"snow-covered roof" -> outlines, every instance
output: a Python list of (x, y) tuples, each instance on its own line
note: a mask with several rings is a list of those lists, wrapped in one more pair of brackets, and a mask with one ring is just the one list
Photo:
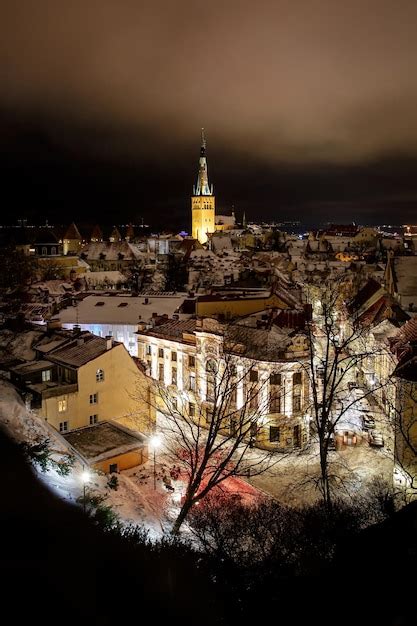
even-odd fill
[(118, 271), (92, 271), (86, 273), (84, 277), (89, 285), (94, 285), (103, 283), (107, 282), (110, 284), (123, 283), (127, 281), (127, 277)]
[(161, 315), (166, 314), (171, 317), (179, 308), (188, 294), (178, 294), (176, 295), (163, 296), (151, 295), (138, 297), (126, 295), (116, 295), (112, 296), (98, 295), (88, 296), (78, 303), (78, 307), (69, 307), (59, 312), (59, 318), (63, 324), (121, 324), (136, 325), (140, 319), (147, 321), (154, 313)]
[[(72, 342), (48, 353), (49, 359), (55, 362), (72, 367), (80, 367), (105, 353), (108, 349), (106, 339), (87, 332), (76, 336)], [(116, 342), (113, 342), (113, 346), (122, 345)]]
[(95, 425), (82, 428), (64, 434), (63, 437), (83, 456), (87, 459), (89, 463), (93, 464), (103, 460), (109, 458), (143, 447), (144, 443), (144, 439), (142, 436), (129, 432), (117, 424), (110, 422), (102, 422)]

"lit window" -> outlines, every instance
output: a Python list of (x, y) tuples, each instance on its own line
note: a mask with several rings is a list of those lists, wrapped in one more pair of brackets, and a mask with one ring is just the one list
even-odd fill
[(93, 425), (97, 423), (98, 421), (98, 415), (96, 414), (92, 415), (90, 415), (89, 418), (90, 425)]
[(96, 372), (96, 381), (98, 382), (100, 382), (104, 381), (104, 370), (100, 369), (99, 368)]
[(67, 409), (67, 400), (58, 400), (58, 411), (61, 412), (65, 412)]
[(42, 382), (46, 382), (51, 380), (51, 370), (44, 370), (46, 371), (42, 371)]
[(98, 403), (98, 394), (96, 393), (92, 394), (90, 394), (89, 399), (90, 404), (94, 404)]
[(59, 432), (67, 432), (69, 429), (69, 423), (68, 421), (64, 421), (59, 423)]

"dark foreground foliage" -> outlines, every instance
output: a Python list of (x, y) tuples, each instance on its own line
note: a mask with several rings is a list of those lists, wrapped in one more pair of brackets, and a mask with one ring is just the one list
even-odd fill
[(26, 464), (20, 450), (0, 434), (3, 470), (3, 493), (0, 502), (0, 572), (2, 576), (2, 608), (5, 615), (11, 614), (15, 623), (32, 622), (40, 615), (44, 624), (84, 624), (104, 626), (117, 623), (188, 624), (230, 626), (263, 622), (270, 624), (382, 624), (400, 626), (417, 623), (414, 606), (414, 572), (417, 561), (417, 503), (394, 514), (391, 493), (381, 483), (349, 505), (337, 501), (331, 514), (318, 505), (294, 511), (267, 499), (248, 509), (238, 499), (218, 496), (195, 507), (190, 518), (195, 540), (185, 541), (176, 536), (169, 536), (154, 544), (140, 527), (123, 527), (116, 522), (109, 524), (109, 518), (84, 515), (81, 510), (56, 499), (38, 482)]

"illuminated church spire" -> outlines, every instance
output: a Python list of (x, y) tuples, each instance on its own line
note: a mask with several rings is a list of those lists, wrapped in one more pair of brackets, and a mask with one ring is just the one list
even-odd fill
[(209, 196), (213, 195), (213, 186), (210, 187), (208, 179), (208, 172), (206, 154), (206, 141), (205, 137), (204, 128), (201, 128), (201, 144), (199, 164), (199, 170), (198, 174), (197, 183), (193, 188), (193, 196)]
[(192, 215), (192, 236), (201, 243), (206, 243), (208, 239), (208, 235), (215, 231), (215, 198), (213, 194), (213, 186), (209, 186), (206, 153), (206, 140), (203, 128), (201, 134), (201, 143), (197, 183), (193, 187), (193, 194), (191, 199)]

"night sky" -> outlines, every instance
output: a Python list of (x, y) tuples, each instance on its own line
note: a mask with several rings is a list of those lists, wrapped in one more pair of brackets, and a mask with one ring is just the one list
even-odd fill
[(417, 2), (410, 0), (345, 1), (335, 0), (242, 1), (121, 0), (12, 0), (4, 2), (0, 27), (0, 121), (2, 222), (22, 215), (38, 221), (67, 222), (71, 219), (112, 223), (145, 219), (157, 227), (188, 227), (191, 190), (197, 171), (201, 125), (206, 128), (210, 178), (215, 188), (218, 210), (234, 208), (239, 218), (244, 209), (249, 219), (263, 218), (279, 220), (385, 222), (417, 222), (417, 82), (414, 77), (417, 58)]

